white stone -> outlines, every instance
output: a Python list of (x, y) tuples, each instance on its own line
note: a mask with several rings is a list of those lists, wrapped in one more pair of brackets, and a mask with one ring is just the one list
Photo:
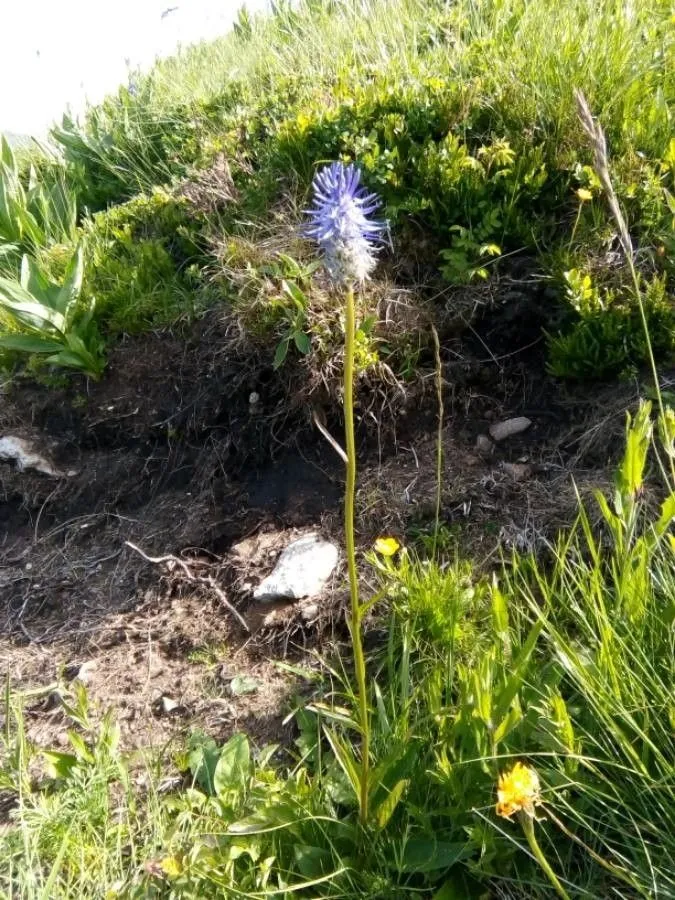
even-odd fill
[(496, 423), (490, 427), (490, 434), (493, 440), (498, 442), (522, 432), (531, 426), (531, 420), (525, 417), (517, 417)]
[(13, 436), (0, 437), (0, 459), (4, 459), (14, 461), (19, 471), (31, 468), (43, 474), (53, 477), (63, 477), (64, 473), (55, 468), (49, 461), (35, 451), (34, 447), (26, 440)]
[(254, 592), (255, 600), (270, 601), (282, 598), (297, 599), (314, 596), (320, 593), (338, 563), (338, 548), (333, 544), (324, 540), (317, 534), (308, 534), (288, 545), (281, 554), (272, 573), (264, 579)]

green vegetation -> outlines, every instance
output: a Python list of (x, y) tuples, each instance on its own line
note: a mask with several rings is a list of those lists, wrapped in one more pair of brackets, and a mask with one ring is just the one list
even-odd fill
[[(340, 157), (358, 161), (368, 185), (383, 197), (392, 232), (394, 264), (436, 273), (440, 284), (501, 279), (522, 259), (533, 276), (550, 280), (560, 300), (547, 310), (552, 372), (563, 378), (605, 377), (625, 372), (646, 360), (639, 319), (616, 269), (616, 235), (586, 137), (577, 120), (572, 89), (582, 89), (608, 137), (612, 178), (638, 252), (639, 270), (655, 294), (651, 312), (659, 353), (670, 354), (673, 328), (671, 305), (656, 295), (671, 290), (675, 181), (675, 147), (672, 124), (674, 42), (670, 2), (656, 0), (636, 5), (571, 0), (555, 5), (496, 0), (484, 4), (379, 0), (364, 4), (316, 1), (296, 7), (278, 3), (270, 17), (246, 17), (231, 36), (163, 62), (90, 112), (83, 127), (67, 119), (52, 134), (63, 153), (69, 212), (50, 214), (54, 166), (37, 169), (31, 181), (41, 200), (27, 202), (14, 174), (10, 179), (13, 209), (28, 207), (41, 226), (13, 223), (0, 229), (4, 255), (21, 243), (24, 252), (77, 239), (71, 228), (73, 197), (87, 234), (87, 214), (131, 200), (109, 223), (97, 217), (94, 230), (105, 243), (106, 262), (97, 246), (86, 269), (109, 335), (152, 327), (194, 310), (193, 262), (203, 271), (224, 233), (246, 239), (274, 238), (284, 254), (317, 163)], [(133, 198), (141, 192), (153, 206), (160, 185), (170, 221), (186, 180), (198, 189), (198, 209), (185, 210), (181, 242), (194, 247), (167, 246), (167, 234), (148, 234), (136, 245), (134, 218), (147, 222), (148, 207)], [(568, 274), (591, 279), (593, 302), (582, 304)], [(323, 321), (310, 314), (305, 332), (321, 344)], [(278, 209), (282, 198), (287, 209), (270, 236), (269, 208)], [(405, 362), (394, 361), (393, 370), (405, 374)], [(4, 181), (13, 163), (5, 160)]]
[[(120, 337), (189, 321), (216, 304), (239, 325), (230, 351), (247, 342), (259, 372), (325, 387), (350, 418), (352, 371), (369, 385), (417, 378), (423, 351), (437, 349), (452, 298), (486, 283), (498, 298), (502, 284), (527, 273), (528, 290), (542, 284), (549, 371), (555, 377), (590, 381), (629, 374), (673, 356), (675, 251), (675, 32), (671, 0), (625, 3), (614, 0), (456, 0), (307, 0), (293, 5), (279, 1), (266, 19), (241, 12), (232, 35), (168, 59), (90, 112), (82, 126), (67, 119), (53, 132), (60, 156), (32, 152), (19, 161), (3, 140), (0, 155), (0, 339), (5, 368), (17, 368), (26, 353), (78, 377), (105, 378), (105, 355)], [(122, 753), (112, 711), (95, 727), (84, 688), (60, 684), (56, 692), (68, 723), (67, 750), (36, 746), (27, 737), (23, 712), (28, 700), (7, 683), (0, 762), (0, 865), (0, 892), (11, 897), (153, 897), (516, 898), (675, 897), (675, 709), (672, 698), (675, 658), (674, 421), (657, 387), (658, 417), (645, 402), (627, 425), (625, 451), (611, 499), (598, 492), (593, 506), (579, 500), (576, 520), (537, 555), (514, 554), (487, 573), (465, 558), (449, 559), (438, 519), (419, 556), (410, 547), (368, 557), (375, 594), (359, 607), (353, 568), (352, 640), (358, 658), (338, 647), (321, 659), (292, 712), (298, 734), (292, 747), (257, 746), (242, 732), (221, 746), (201, 732), (156, 758)], [(299, 225), (316, 168), (334, 158), (358, 163), (368, 188), (380, 194), (392, 234), (379, 272), (353, 309), (329, 290)], [(506, 818), (495, 809), (498, 780), (520, 761), (530, 774), (531, 802)], [(580, 123), (573, 89), (581, 89), (608, 138), (604, 176), (585, 126)], [(405, 323), (383, 321), (378, 304), (391, 285), (411, 294)], [(373, 627), (364, 661), (359, 655), (362, 628)], [(658, 482), (658, 506), (647, 501), (646, 483)], [(341, 382), (346, 336), (348, 381)]]
[(186, 751), (173, 752), (172, 766), (187, 772), (188, 785), (161, 792), (162, 761), (125, 760), (116, 747), (116, 728), (109, 716), (97, 731), (89, 724), (85, 690), (62, 691), (62, 704), (72, 724), (67, 753), (32, 747), (22, 727), (21, 700), (8, 691), (0, 786), (13, 798), (12, 824), (1, 831), (3, 891), (18, 896), (231, 896), (390, 897), (483, 897), (491, 884), (507, 884), (514, 897), (550, 897), (546, 878), (527, 852), (517, 824), (494, 817), (496, 776), (523, 758), (538, 772), (542, 787), (536, 827), (540, 847), (571, 897), (671, 896), (675, 890), (672, 868), (675, 800), (672, 683), (674, 674), (675, 545), (668, 531), (675, 506), (675, 493), (669, 494), (653, 519), (640, 500), (652, 429), (648, 403), (628, 426), (626, 455), (618, 472), (613, 504), (597, 494), (605, 527), (602, 539), (595, 537), (586, 508), (554, 546), (551, 561), (519, 556), (506, 561), (492, 583), (472, 573), (469, 564), (443, 565), (402, 553), (398, 559), (371, 557), (391, 609), (385, 616), (388, 637), (369, 660), (372, 756), (370, 823), (359, 826), (359, 802), (344, 750), (354, 735), (355, 696), (343, 666), (328, 662), (314, 679), (314, 700), (295, 709), (299, 735), (293, 748), (255, 747), (240, 733), (221, 748), (205, 735), (194, 734)]

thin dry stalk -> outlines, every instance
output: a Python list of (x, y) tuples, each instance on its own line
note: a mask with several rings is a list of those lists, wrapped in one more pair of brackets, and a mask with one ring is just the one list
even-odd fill
[(633, 248), (625, 218), (620, 207), (616, 193), (610, 175), (607, 145), (605, 135), (601, 126), (593, 116), (588, 103), (584, 95), (579, 89), (575, 89), (575, 98), (580, 122), (591, 143), (594, 154), (594, 168), (600, 180), (606, 195), (609, 206), (619, 232), (619, 238), (624, 252), (628, 260), (633, 260)]

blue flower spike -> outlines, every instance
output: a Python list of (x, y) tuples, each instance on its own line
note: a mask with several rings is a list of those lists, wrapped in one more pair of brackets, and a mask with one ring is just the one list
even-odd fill
[(379, 198), (361, 185), (361, 172), (352, 164), (346, 166), (340, 162), (334, 162), (320, 170), (316, 175), (312, 185), (314, 197), (312, 206), (307, 212), (310, 220), (304, 230), (306, 235), (316, 241), (323, 253), (324, 263), (330, 276), (336, 283), (347, 286), (362, 282), (370, 276), (377, 262), (376, 255), (387, 227), (385, 222), (372, 218), (372, 214), (382, 206)]

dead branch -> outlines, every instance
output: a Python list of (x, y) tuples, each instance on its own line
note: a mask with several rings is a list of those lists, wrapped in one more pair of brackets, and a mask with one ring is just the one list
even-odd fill
[(213, 577), (196, 575), (185, 561), (173, 555), (166, 555), (158, 557), (152, 557), (148, 555), (141, 549), (130, 541), (125, 541), (126, 545), (147, 561), (153, 564), (171, 564), (179, 567), (187, 581), (196, 584), (204, 585), (212, 590), (221, 602), (233, 615), (246, 631), (250, 633), (250, 628), (243, 617), (228, 599)]

